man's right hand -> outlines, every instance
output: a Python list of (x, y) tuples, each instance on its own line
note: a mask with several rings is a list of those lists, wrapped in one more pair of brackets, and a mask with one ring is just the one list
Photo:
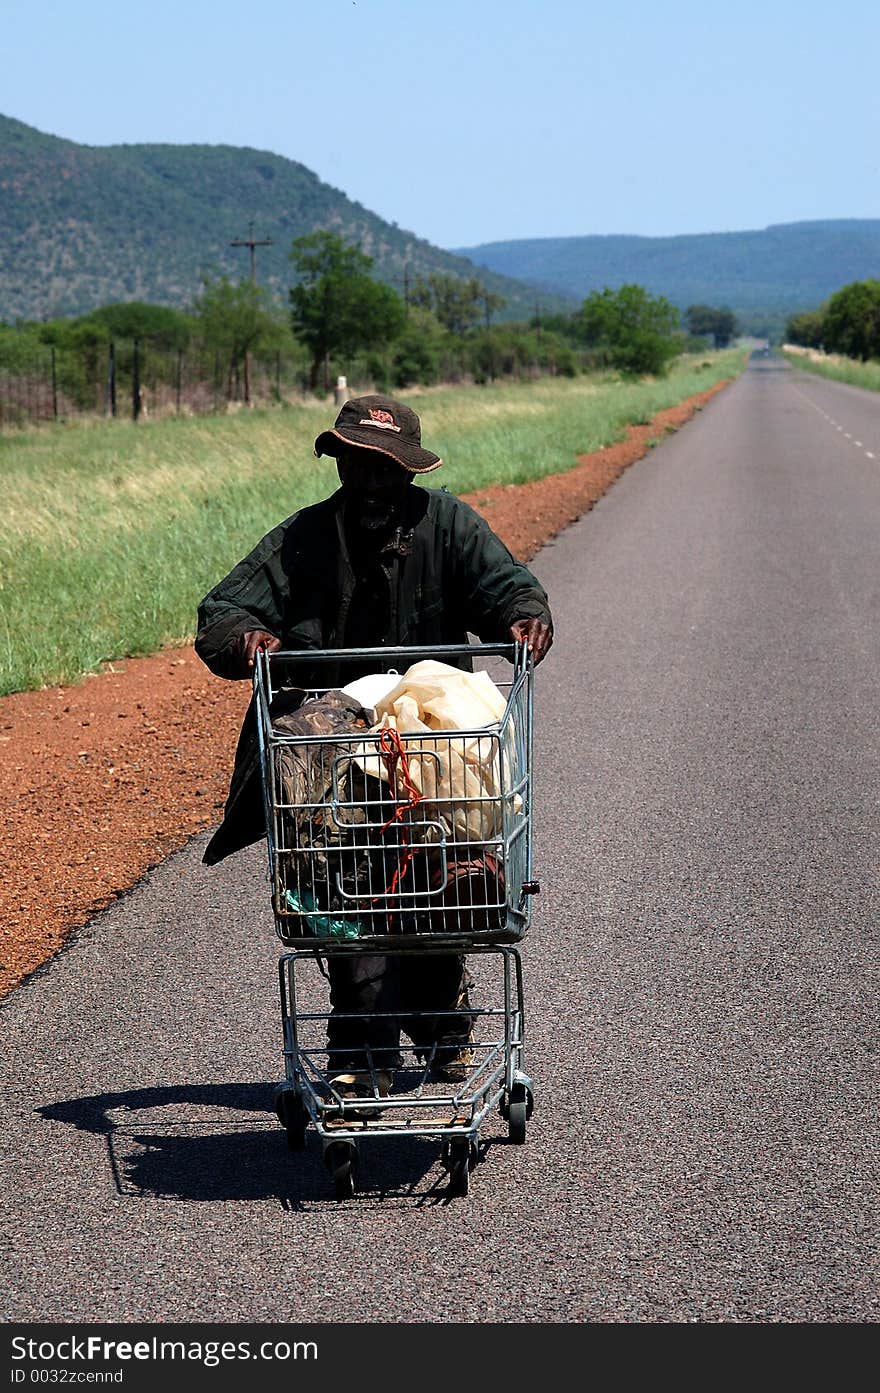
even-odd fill
[(244, 677), (252, 676), (256, 660), (256, 654), (260, 648), (265, 648), (267, 652), (273, 652), (281, 648), (281, 639), (267, 631), (262, 630), (246, 631), (238, 637), (235, 643), (234, 651), (239, 665), (239, 676)]

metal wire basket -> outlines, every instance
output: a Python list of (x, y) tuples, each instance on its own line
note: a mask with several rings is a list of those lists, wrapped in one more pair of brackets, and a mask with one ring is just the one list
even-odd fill
[[(418, 948), (447, 946), (461, 948), (520, 941), (528, 927), (534, 883), (531, 876), (532, 661), (525, 644), (477, 644), (424, 648), (383, 648), (260, 653), (256, 664), (254, 686), (262, 768), (272, 901), (277, 931), (285, 946), (352, 951)], [(333, 687), (328, 680), (341, 669), (400, 674), (424, 658), (454, 665), (498, 657), (508, 659), (511, 668), (491, 674), (505, 702), (501, 718), (474, 729), (403, 731), (376, 728), (357, 702), (337, 697), (332, 728), (320, 729)], [(310, 733), (313, 716), (319, 733)]]

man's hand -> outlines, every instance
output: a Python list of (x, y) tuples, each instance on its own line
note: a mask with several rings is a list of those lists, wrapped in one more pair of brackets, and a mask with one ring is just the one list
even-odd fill
[(511, 625), (510, 633), (515, 642), (526, 642), (536, 665), (540, 662), (552, 646), (553, 638), (551, 626), (541, 619), (536, 617), (518, 620)]
[(241, 676), (248, 677), (252, 675), (255, 664), (257, 651), (262, 647), (268, 652), (273, 652), (281, 648), (281, 639), (267, 631), (256, 630), (246, 632), (238, 636), (235, 646), (235, 651), (239, 664)]

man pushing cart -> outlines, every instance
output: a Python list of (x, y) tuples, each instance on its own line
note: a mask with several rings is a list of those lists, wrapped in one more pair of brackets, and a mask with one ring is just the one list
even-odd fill
[[(413, 487), (415, 475), (434, 471), (443, 461), (421, 445), (419, 419), (411, 409), (386, 396), (349, 400), (315, 443), (315, 453), (335, 456), (341, 487), (328, 498), (282, 522), (208, 594), (200, 607), (196, 650), (212, 671), (227, 678), (256, 678), (256, 693), (242, 728), (224, 820), (203, 858), (210, 865), (268, 833), (279, 931), (291, 944), (307, 937), (325, 953), (331, 985), (326, 1081), (340, 1122), (372, 1127), (389, 1111), (394, 1072), (402, 1066), (398, 1043), (400, 1024), (413, 1041), (427, 1078), (453, 1085), (453, 1100), (480, 1064), (464, 954), (522, 934), (523, 861), (510, 876), (511, 834), (527, 845), (530, 787), (513, 794), (514, 782), (530, 778), (524, 743), (531, 720), (531, 670), (552, 646), (552, 623), (546, 593), (475, 511), (446, 491)], [(467, 646), (469, 631), (513, 661), (513, 678), (489, 725), (440, 738), (451, 761), (467, 740), (497, 745), (500, 792), (475, 794), (479, 807), (496, 801), (501, 821), (488, 837), (455, 834), (454, 790), (436, 789), (421, 811), (406, 783), (410, 764), (423, 779), (439, 767), (437, 754), (410, 732), (373, 736), (365, 716), (375, 703), (355, 699), (348, 714), (318, 714), (315, 731), (306, 724), (315, 706), (367, 676), (407, 669), (419, 659), (469, 673), (476, 648)], [(272, 784), (273, 750), (295, 751), (326, 740), (334, 731), (334, 772), (360, 770), (357, 789), (331, 789), (330, 803), (356, 817), (342, 837), (354, 883), (339, 868), (344, 845), (334, 846), (335, 861), (297, 843), (309, 811)], [(291, 1071), (288, 1040), (288, 1079), (296, 1113), (287, 1135), (295, 1139), (301, 1120), (330, 1120), (301, 1088), (299, 1064)], [(335, 910), (310, 899), (319, 887), (327, 901), (330, 875), (338, 885)], [(289, 1034), (293, 968), (289, 965), (284, 1004)], [(519, 964), (502, 953), (504, 977), (519, 978)], [(289, 728), (277, 730), (272, 705), (280, 703)], [(348, 1189), (344, 1166), (332, 1167), (339, 1192)], [(280, 866), (291, 880), (278, 903)], [(337, 925), (357, 922), (357, 932), (345, 937)], [(273, 820), (280, 806), (288, 810), (285, 825)]]

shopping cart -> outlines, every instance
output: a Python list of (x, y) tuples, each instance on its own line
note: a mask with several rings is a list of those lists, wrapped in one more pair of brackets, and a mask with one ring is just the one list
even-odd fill
[[(271, 891), (277, 932), (285, 951), (279, 962), (285, 1080), (276, 1091), (276, 1109), (292, 1151), (303, 1150), (310, 1125), (317, 1132), (338, 1199), (353, 1195), (359, 1145), (368, 1139), (406, 1135), (439, 1140), (451, 1194), (465, 1195), (478, 1154), (478, 1131), (491, 1110), (498, 1106), (512, 1142), (523, 1143), (533, 1106), (532, 1082), (524, 1070), (523, 983), (518, 944), (529, 926), (531, 898), (539, 889), (531, 874), (532, 661), (526, 644), (478, 644), (435, 647), (260, 652), (254, 682), (264, 792)], [(482, 974), (480, 1002), (443, 1010), (386, 1012), (421, 1044), (403, 1042), (393, 1092), (384, 1092), (380, 1064), (366, 1043), (362, 1096), (350, 1097), (338, 1084), (326, 1033), (331, 1010), (301, 1010), (298, 997), (299, 978), (316, 960), (325, 976), (331, 957), (362, 954), (477, 955)], [(340, 684), (340, 673), (386, 673), (387, 685), (424, 658), (459, 667), (490, 666), (504, 711), (498, 720), (478, 728), (396, 733), (371, 729), (372, 713), (364, 711), (329, 730), (312, 730), (304, 718)], [(444, 1083), (435, 1044), (461, 1016), (458, 1034), (471, 1035), (461, 1079)], [(377, 1024), (379, 1014), (348, 1013), (345, 1020)], [(436, 1041), (427, 1048), (423, 1037), (429, 1023)]]

